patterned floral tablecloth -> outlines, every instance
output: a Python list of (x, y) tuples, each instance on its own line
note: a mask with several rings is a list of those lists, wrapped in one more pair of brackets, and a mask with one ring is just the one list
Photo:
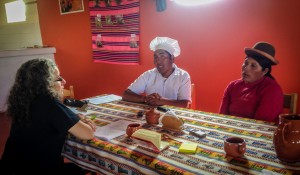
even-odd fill
[[(170, 147), (160, 153), (156, 153), (138, 145), (134, 140), (130, 139), (123, 135), (112, 140), (105, 141), (95, 138), (89, 141), (81, 141), (70, 135), (64, 146), (63, 155), (68, 159), (87, 169), (105, 174), (124, 174), (129, 175), (144, 174), (148, 175), (161, 174), (184, 175), (197, 174), (266, 174), (265, 171), (277, 174), (296, 174), (300, 173), (300, 162), (294, 163), (285, 163), (277, 159), (273, 143), (273, 134), (277, 127), (272, 123), (211, 113), (206, 112), (166, 106), (172, 110), (180, 117), (184, 120), (184, 132), (187, 133), (192, 129), (200, 129), (206, 132), (206, 138), (199, 138), (186, 134), (182, 134), (162, 129), (160, 125), (154, 126), (146, 125), (142, 126), (147, 129), (156, 131), (164, 135), (164, 140), (169, 142)], [(146, 105), (127, 102), (120, 100), (98, 105), (89, 105), (87, 109), (90, 113), (86, 116), (91, 118), (99, 126), (103, 126), (109, 123), (123, 119), (131, 121), (141, 122), (145, 122), (145, 118), (138, 118), (137, 113), (141, 110), (147, 111), (151, 108)], [(247, 149), (244, 157), (236, 158), (226, 156), (223, 147), (224, 139), (230, 136), (236, 136), (244, 138), (247, 144)], [(184, 142), (193, 142), (198, 144), (196, 154), (185, 154), (179, 153), (179, 146)]]

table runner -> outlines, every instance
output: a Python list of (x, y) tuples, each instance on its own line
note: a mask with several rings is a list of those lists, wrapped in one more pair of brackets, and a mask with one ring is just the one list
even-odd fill
[[(201, 139), (187, 134), (179, 134), (175, 132), (164, 130), (159, 126), (144, 125), (143, 128), (161, 132), (164, 136), (164, 140), (170, 142), (170, 148), (157, 154), (137, 145), (136, 143), (124, 135), (109, 141), (103, 141), (96, 138), (87, 142), (83, 142), (70, 135), (64, 147), (63, 155), (85, 168), (107, 174), (208, 174), (261, 174), (262, 170), (269, 170), (281, 174), (292, 174), (296, 171), (300, 172), (300, 163), (283, 163), (278, 160), (275, 151), (273, 143), (273, 133), (277, 127), (272, 123), (237, 117), (192, 110), (167, 106), (185, 121), (185, 133), (192, 129), (200, 129), (206, 132), (207, 136)], [(95, 112), (88, 115), (88, 117), (92, 118), (98, 126), (102, 126), (108, 123), (123, 119), (140, 122), (145, 122), (145, 119), (139, 119), (136, 115), (139, 110), (149, 110), (149, 106), (143, 104), (139, 104), (122, 101), (114, 101), (114, 102), (98, 105), (89, 105), (88, 110)], [(223, 140), (230, 136), (236, 136), (244, 138), (247, 143), (247, 149), (244, 157), (240, 158), (227, 157), (223, 149)], [(198, 144), (198, 146), (196, 154), (183, 154), (178, 152), (179, 147), (182, 142), (193, 142)]]

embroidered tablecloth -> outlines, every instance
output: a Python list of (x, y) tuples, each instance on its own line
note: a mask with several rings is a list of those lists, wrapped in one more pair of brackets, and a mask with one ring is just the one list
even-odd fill
[[(294, 163), (285, 163), (278, 160), (275, 151), (273, 143), (273, 133), (278, 127), (272, 123), (243, 118), (181, 108), (166, 106), (175, 112), (177, 116), (181, 117), (184, 121), (184, 134), (162, 129), (159, 125), (155, 126), (147, 125), (142, 126), (146, 129), (157, 131), (165, 136), (163, 139), (169, 142), (170, 147), (160, 153), (156, 153), (140, 146), (132, 140), (123, 135), (112, 140), (105, 141), (95, 138), (89, 141), (81, 141), (72, 136), (69, 137), (64, 146), (63, 155), (70, 160), (87, 169), (105, 174), (126, 174), (130, 175), (141, 174), (173, 174), (179, 175), (202, 174), (263, 174), (262, 172), (267, 170), (281, 174), (294, 174), (300, 172), (300, 162)], [(91, 117), (98, 126), (103, 126), (109, 123), (120, 120), (126, 120), (140, 122), (145, 122), (145, 118), (138, 118), (137, 113), (141, 110), (145, 111), (151, 109), (147, 105), (128, 102), (119, 100), (111, 102), (97, 105), (89, 104), (88, 109), (90, 113), (86, 116)], [(244, 138), (247, 144), (247, 148), (244, 157), (238, 158), (234, 158), (226, 155), (223, 149), (224, 143), (224, 139), (230, 136), (236, 136)], [(178, 152), (180, 145), (184, 142), (193, 142), (198, 144), (196, 154), (183, 154)], [(200, 129), (206, 132), (206, 138), (198, 138), (187, 134), (192, 129)]]

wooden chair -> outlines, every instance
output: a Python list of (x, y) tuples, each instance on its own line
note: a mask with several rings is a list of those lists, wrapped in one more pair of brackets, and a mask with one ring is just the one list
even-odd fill
[(189, 109), (195, 109), (196, 105), (196, 100), (195, 89), (195, 85), (193, 82), (191, 85), (191, 94), (192, 104), (191, 102), (188, 106)]
[(296, 114), (297, 108), (297, 93), (292, 93), (290, 94), (284, 94), (284, 109), (288, 109), (288, 112), (294, 114)]
[(74, 97), (74, 88), (72, 84), (71, 86), (70, 84), (69, 89), (65, 89), (63, 90), (64, 96), (65, 97), (75, 98)]

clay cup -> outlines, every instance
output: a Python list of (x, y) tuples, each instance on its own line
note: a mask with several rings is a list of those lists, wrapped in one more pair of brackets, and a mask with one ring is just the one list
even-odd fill
[(224, 150), (226, 153), (226, 155), (234, 157), (242, 157), (246, 151), (246, 143), (244, 139), (243, 138), (235, 137), (229, 137), (224, 140)]
[(141, 128), (141, 124), (137, 123), (133, 123), (131, 124), (130, 124), (127, 126), (126, 133), (128, 137), (132, 137), (130, 136), (137, 130)]

